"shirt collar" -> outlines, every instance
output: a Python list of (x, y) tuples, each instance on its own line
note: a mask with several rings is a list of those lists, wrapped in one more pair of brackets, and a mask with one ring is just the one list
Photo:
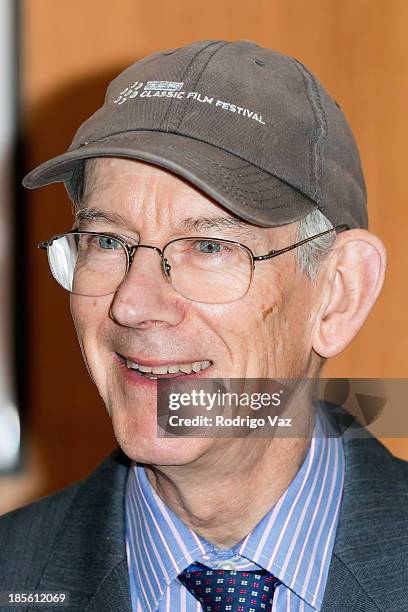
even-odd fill
[[(286, 586), (313, 608), (320, 609), (326, 584), (337, 525), (344, 478), (344, 456), (342, 440), (328, 435), (322, 420), (318, 418), (310, 445), (302, 465), (288, 488), (270, 510), (244, 539), (232, 548), (234, 552), (270, 571)], [(128, 554), (131, 579), (135, 580), (138, 592), (148, 610), (155, 610), (168, 585), (191, 563), (198, 560), (204, 562), (203, 557), (214, 551), (214, 546), (193, 532), (161, 499), (150, 484), (143, 465), (133, 463), (130, 469), (126, 494), (126, 511)]]

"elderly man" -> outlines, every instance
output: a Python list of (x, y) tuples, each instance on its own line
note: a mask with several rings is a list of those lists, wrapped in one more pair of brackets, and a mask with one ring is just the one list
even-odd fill
[(197, 611), (342, 611), (407, 610), (407, 469), (369, 435), (362, 438), (325, 436), (320, 411), (313, 412), (307, 394), (298, 402), (304, 417), (313, 414), (314, 436), (158, 436), (156, 394), (161, 378), (200, 384), (213, 379), (314, 379), (327, 359), (342, 352), (363, 324), (382, 287), (386, 256), (382, 242), (367, 230), (365, 187), (356, 146), (341, 109), (301, 62), (246, 41), (227, 42), (213, 40), (157, 53), (129, 67), (109, 85), (104, 105), (80, 127), (69, 150), (32, 171), (24, 181), (31, 188), (62, 180), (74, 203), (74, 228), (40, 245), (47, 249), (53, 277), (70, 293), (72, 313), (87, 368), (107, 408), (120, 447), (85, 481), (3, 517), (0, 522), (0, 591), (32, 594), (30, 609), (43, 609), (38, 597), (54, 592), (54, 609), (62, 602), (68, 610)]

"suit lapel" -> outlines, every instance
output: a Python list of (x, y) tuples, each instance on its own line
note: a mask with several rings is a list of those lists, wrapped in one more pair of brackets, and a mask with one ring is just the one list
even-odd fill
[(125, 484), (130, 460), (118, 449), (108, 457), (82, 484), (55, 539), (53, 549), (37, 590), (69, 591), (70, 606), (81, 611), (100, 612), (100, 610), (130, 612), (131, 606), (125, 542), (125, 517), (124, 504)]
[(380, 610), (370, 600), (365, 591), (358, 582), (356, 578), (338, 556), (334, 553), (332, 557), (327, 585), (324, 598), (322, 605), (321, 612), (358, 612), (372, 612)]
[(130, 612), (132, 611), (129, 589), (128, 569), (127, 562), (128, 561), (124, 560), (116, 565), (101, 584), (95, 593), (89, 604), (86, 608), (86, 612), (101, 612), (102, 609), (105, 612)]

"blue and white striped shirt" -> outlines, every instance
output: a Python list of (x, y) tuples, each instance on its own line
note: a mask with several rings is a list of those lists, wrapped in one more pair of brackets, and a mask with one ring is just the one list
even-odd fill
[(134, 612), (202, 612), (201, 605), (177, 579), (178, 574), (195, 560), (215, 569), (221, 561), (233, 561), (236, 570), (255, 570), (264, 567), (281, 581), (276, 590), (273, 602), (273, 612), (289, 612), (320, 610), (327, 580), (337, 526), (344, 479), (344, 455), (342, 439), (325, 435), (319, 418), (305, 460), (289, 487), (250, 533), (230, 550), (221, 550), (193, 532), (161, 499), (150, 484), (143, 466), (133, 463), (129, 471), (126, 492), (126, 540), (132, 607)]

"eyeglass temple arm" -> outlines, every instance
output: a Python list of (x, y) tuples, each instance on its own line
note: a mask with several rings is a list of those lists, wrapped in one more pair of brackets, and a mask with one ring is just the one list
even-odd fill
[(310, 241), (334, 231), (337, 233), (350, 229), (347, 224), (342, 224), (337, 226), (313, 236), (307, 238), (294, 244), (279, 250), (271, 250), (268, 254), (261, 256), (257, 256), (253, 258), (255, 262), (256, 261), (269, 259), (296, 248)]

